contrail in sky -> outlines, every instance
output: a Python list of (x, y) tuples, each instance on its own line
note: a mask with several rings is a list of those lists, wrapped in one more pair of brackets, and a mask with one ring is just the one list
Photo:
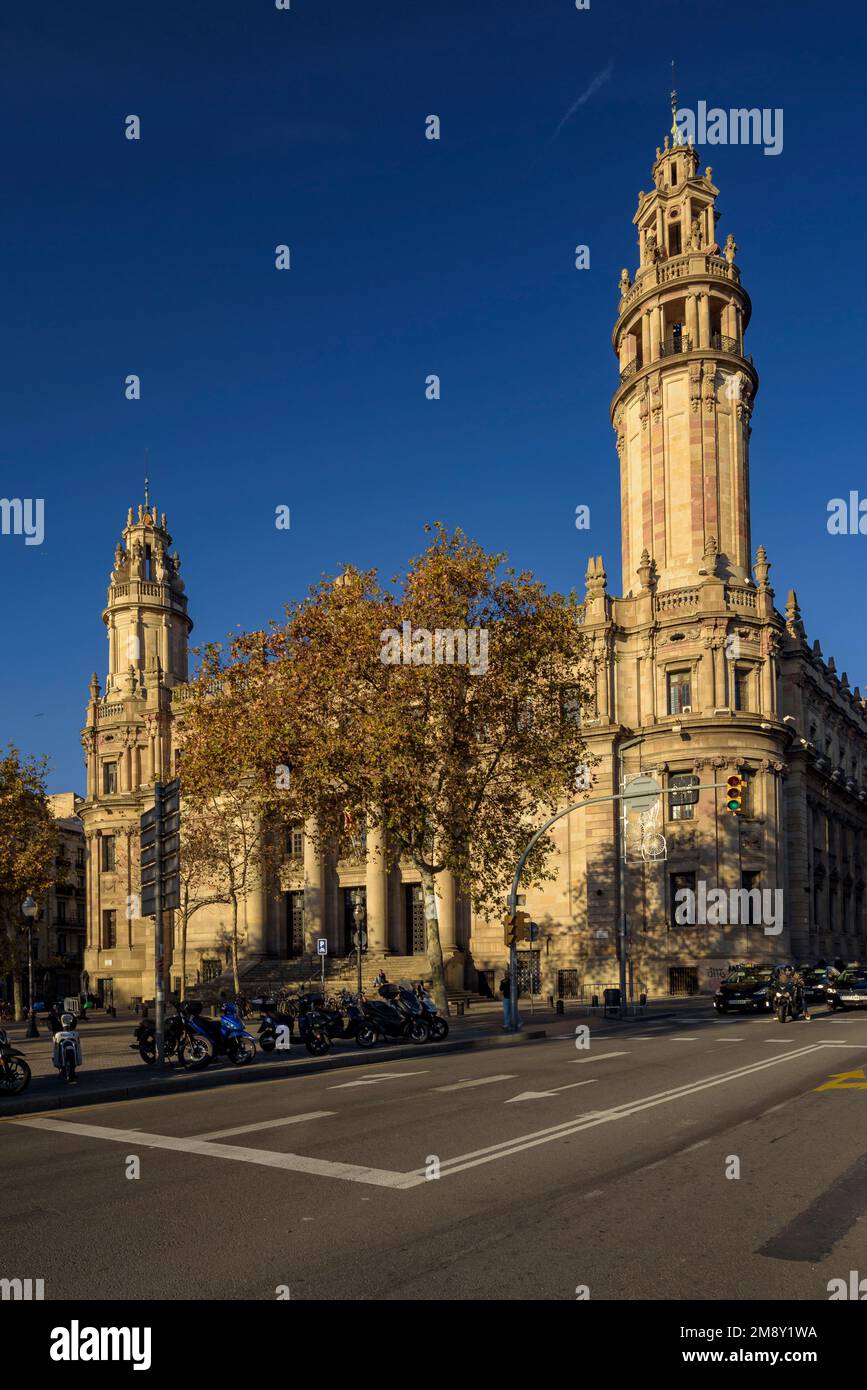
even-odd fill
[(554, 132), (540, 152), (532, 162), (527, 171), (528, 175), (538, 162), (542, 155), (555, 141), (566, 124), (579, 108), (584, 104), (606, 83), (611, 79), (613, 71), (613, 61), (609, 61), (606, 67), (595, 75), (585, 90), (567, 111), (561, 119)]
[(579, 108), (607, 82), (611, 79), (613, 71), (613, 62), (609, 62), (605, 68), (595, 75), (586, 89), (568, 110), (559, 123), (549, 143), (556, 139), (563, 127)]

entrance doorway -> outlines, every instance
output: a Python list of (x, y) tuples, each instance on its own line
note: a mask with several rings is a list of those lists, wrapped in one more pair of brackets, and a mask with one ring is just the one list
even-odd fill
[(286, 907), (286, 952), (288, 957), (301, 956), (304, 950), (304, 890), (293, 890), (285, 893)]
[(410, 955), (425, 954), (427, 949), (423, 894), (422, 886), (418, 883), (405, 886), (405, 952)]

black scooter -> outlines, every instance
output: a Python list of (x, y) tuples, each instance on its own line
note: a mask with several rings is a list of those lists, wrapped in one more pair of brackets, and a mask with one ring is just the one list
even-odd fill
[(31, 1082), (31, 1070), (22, 1053), (9, 1044), (6, 1031), (0, 1027), (0, 1095), (9, 1095), (16, 1096), (22, 1093)]
[[(258, 1040), (261, 1050), (265, 1053), (269, 1053), (277, 1049), (281, 1036), (281, 1030), (288, 1029), (288, 1039), (290, 1043), (294, 1036), (295, 1024), (295, 1018), (293, 1014), (272, 1007), (263, 1013), (258, 1031)], [(283, 1032), (281, 1037), (286, 1038), (287, 1034)]]
[(805, 1018), (804, 992), (791, 985), (783, 985), (776, 988), (773, 1000), (773, 1008), (779, 1022), (784, 1023), (789, 1019), (796, 1020)]
[(430, 1026), (423, 1014), (420, 1000), (411, 990), (387, 984), (380, 989), (381, 1000), (368, 1000), (362, 996), (360, 1008), (363, 1018), (359, 1019), (355, 1037), (357, 1045), (362, 1048), (372, 1047), (378, 1040), (407, 1041), (420, 1045), (430, 1039)]

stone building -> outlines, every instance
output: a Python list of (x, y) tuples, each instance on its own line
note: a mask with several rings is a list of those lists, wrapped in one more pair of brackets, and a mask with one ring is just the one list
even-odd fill
[[(777, 609), (766, 550), (751, 547), (748, 444), (759, 377), (744, 344), (752, 311), (731, 234), (717, 242), (717, 188), (692, 147), (665, 139), (637, 208), (638, 266), (633, 279), (623, 270), (613, 341), (620, 376), (610, 405), (620, 469), (622, 542), (620, 596), (610, 593), (602, 556), (587, 564), (585, 629), (596, 687), (591, 707), (566, 713), (582, 720), (592, 761), (592, 797), (611, 796), (637, 773), (653, 772), (663, 791), (645, 821), (624, 823), (614, 801), (592, 803), (554, 826), (556, 878), (525, 900), (542, 933), (532, 948), (521, 950), (521, 973), (544, 995), (590, 993), (617, 980), (617, 924), (626, 909), (629, 976), (636, 990), (683, 993), (709, 986), (732, 960), (864, 956), (864, 842), (867, 828), (867, 703), (807, 639), (795, 594)], [(115, 557), (104, 620), (109, 634), (109, 675), (103, 692), (94, 675), (83, 738), (88, 770), (87, 801), (80, 811), (89, 849), (88, 971), (93, 982), (112, 979), (117, 1001), (153, 994), (153, 923), (137, 916), (137, 818), (152, 802), (152, 782), (175, 774), (182, 738), (190, 618), (166, 522), (147, 502), (131, 512)], [(403, 866), (387, 873), (373, 841), (351, 861), (319, 858), (300, 825), (289, 831), (280, 881), (258, 883), (247, 899), (243, 930), (245, 955), (287, 978), (313, 969), (316, 938), (327, 938), (330, 960), (347, 956), (359, 908), (368, 934), (367, 976), (390, 953), (393, 975), (424, 970), (423, 912), (417, 874)], [(441, 878), (440, 928), (451, 986), (494, 989), (506, 961), (502, 924), (475, 917), (450, 880)], [(190, 935), (189, 979), (205, 980), (225, 968), (228, 909), (216, 904), (196, 916)], [(725, 782), (738, 774), (747, 784), (742, 816), (727, 812)], [(684, 891), (700, 905), (696, 921), (677, 919)]]
[[(633, 281), (624, 269), (613, 339), (620, 377), (610, 406), (620, 466), (622, 545), (621, 597), (610, 594), (602, 557), (591, 557), (586, 574), (586, 626), (595, 674), (595, 701), (581, 713), (594, 760), (592, 796), (610, 795), (639, 772), (654, 772), (663, 791), (649, 825), (623, 824), (612, 803), (593, 805), (554, 826), (559, 875), (544, 891), (527, 893), (526, 906), (543, 927), (537, 960), (542, 991), (588, 991), (618, 982), (617, 929), (622, 894), (628, 929), (628, 964), (635, 988), (665, 993), (707, 988), (732, 960), (857, 959), (865, 955), (864, 868), (867, 821), (867, 703), (807, 639), (794, 590), (781, 613), (775, 605), (767, 553), (760, 544), (752, 560), (749, 491), (749, 443), (758, 376), (744, 343), (751, 312), (730, 233), (721, 249), (716, 234), (718, 192), (709, 167), (699, 174), (696, 150), (667, 138), (652, 167), (653, 188), (640, 193), (635, 217), (640, 261)], [(503, 959), (499, 925), (475, 923), (471, 948), (476, 967), (489, 968)], [(684, 888), (701, 900), (720, 888), (713, 906), (692, 923), (677, 919)], [(747, 782), (743, 815), (728, 813), (724, 783), (736, 774)], [(642, 833), (665, 847), (665, 859), (641, 856)]]

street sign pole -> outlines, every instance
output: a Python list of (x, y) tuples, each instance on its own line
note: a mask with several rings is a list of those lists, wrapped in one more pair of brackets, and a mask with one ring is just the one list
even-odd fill
[(179, 907), (180, 895), (179, 871), (180, 863), (180, 793), (178, 779), (167, 783), (155, 782), (154, 787), (154, 807), (142, 815), (140, 821), (140, 860), (141, 916), (154, 916), (154, 972), (155, 1044), (158, 1063), (163, 1066), (165, 1059), (165, 958), (164, 915)]

